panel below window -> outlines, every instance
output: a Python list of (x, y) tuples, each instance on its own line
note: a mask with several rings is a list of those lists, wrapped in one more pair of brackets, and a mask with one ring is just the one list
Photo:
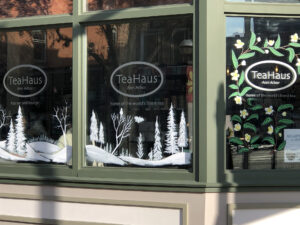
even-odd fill
[(18, 31), (0, 32), (0, 75), (1, 79), (0, 92), (0, 162), (16, 162), (23, 163), (27, 162), (44, 163), (71, 163), (72, 149), (72, 136), (71, 125), (72, 117), (71, 113), (72, 93), (72, 28), (57, 28), (53, 29), (27, 30)]
[(87, 27), (88, 39), (88, 92), (86, 164), (88, 166), (96, 166), (166, 167), (187, 168), (191, 166), (192, 158), (192, 143), (193, 75), (192, 66), (193, 58), (192, 54), (193, 50), (192, 32), (193, 24), (191, 15), (178, 18), (155, 19), (126, 23), (99, 25)]
[(227, 109), (226, 123), (227, 139), (227, 161), (229, 169), (300, 169), (300, 164), (300, 83), (299, 75), (300, 71), (300, 45), (299, 36), (300, 32), (299, 19), (289, 18), (227, 17), (227, 50), (226, 93)]

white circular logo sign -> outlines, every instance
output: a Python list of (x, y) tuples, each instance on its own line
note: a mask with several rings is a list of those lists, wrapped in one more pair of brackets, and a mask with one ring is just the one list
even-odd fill
[(5, 88), (7, 92), (14, 96), (22, 98), (27, 98), (35, 96), (42, 92), (45, 88), (47, 84), (47, 76), (45, 72), (40, 68), (36, 66), (28, 64), (24, 64), (11, 68), (5, 75), (3, 81), (4, 88)]
[(152, 64), (147, 62), (137, 61), (132, 61), (134, 62), (129, 62), (122, 65), (115, 69), (112, 74), (110, 78), (110, 82), (113, 89), (118, 93), (124, 96), (134, 98), (144, 97), (149, 96), (157, 92), (162, 86), (164, 82), (164, 76), (161, 70), (156, 66)]
[(292, 86), (296, 82), (297, 78), (297, 74), (293, 67), (287, 64), (280, 61), (274, 60), (265, 60), (253, 64), (248, 67), (245, 72), (245, 79), (248, 84), (252, 87), (259, 90), (271, 92), (280, 91), (288, 88)]

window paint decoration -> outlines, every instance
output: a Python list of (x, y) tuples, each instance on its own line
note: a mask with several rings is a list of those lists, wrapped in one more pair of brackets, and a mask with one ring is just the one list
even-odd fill
[[(183, 151), (188, 145), (186, 121), (184, 112), (182, 111), (181, 115), (179, 131), (176, 124), (173, 106), (170, 105), (167, 121), (167, 130), (164, 149), (162, 148), (163, 144), (158, 121), (158, 116), (156, 117), (154, 137), (154, 143), (150, 150), (146, 150), (143, 145), (144, 139), (143, 135), (140, 131), (137, 138), (137, 151), (132, 155), (127, 148), (117, 152), (121, 147), (122, 142), (129, 137), (133, 123), (142, 123), (146, 120), (139, 116), (126, 115), (121, 107), (119, 113), (113, 113), (111, 116), (112, 121), (115, 132), (115, 143), (105, 143), (102, 138), (104, 130), (98, 129), (98, 121), (93, 110), (90, 120), (90, 139), (93, 145), (86, 145), (86, 154), (88, 162), (110, 164), (122, 166), (129, 165), (152, 167), (170, 166), (189, 165), (191, 162), (191, 153)], [(147, 155), (146, 152), (150, 152)]]
[(275, 170), (276, 154), (282, 150), (286, 154), (287, 141), (284, 137), (286, 131), (292, 132), (295, 127), (295, 109), (294, 104), (296, 96), (293, 87), (297, 80), (300, 73), (299, 42), (299, 37), (297, 33), (290, 34), (290, 39), (287, 43), (283, 43), (279, 34), (276, 39), (272, 40), (265, 37), (258, 36), (252, 31), (250, 39), (247, 43), (237, 38), (230, 53), (231, 67), (227, 68), (227, 114), (230, 118), (232, 126), (228, 128), (228, 150), (249, 156), (250, 154), (268, 150), (271, 160), (271, 165), (266, 166)]

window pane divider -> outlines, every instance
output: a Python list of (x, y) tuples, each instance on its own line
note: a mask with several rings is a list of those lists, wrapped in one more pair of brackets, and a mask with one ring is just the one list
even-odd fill
[(77, 17), (78, 22), (84, 23), (85, 22), (94, 22), (115, 20), (134, 19), (140, 18), (157, 17), (165, 16), (180, 15), (192, 14), (194, 11), (194, 6), (189, 4), (178, 4), (174, 5), (160, 6), (146, 7), (142, 7), (130, 8), (126, 9), (112, 10), (92, 11), (83, 13)]
[(72, 15), (68, 15), (67, 14), (63, 15), (59, 15), (41, 16), (26, 17), (18, 18), (0, 19), (0, 29), (12, 29), (12, 28), (16, 29), (18, 28), (39, 26), (58, 25), (72, 24)]
[(242, 13), (253, 14), (257, 14), (270, 15), (274, 14), (279, 15), (295, 15), (295, 16), (299, 15), (300, 8), (300, 4), (293, 4), (273, 3), (237, 3), (225, 2), (224, 5), (224, 13), (239, 13), (244, 14)]

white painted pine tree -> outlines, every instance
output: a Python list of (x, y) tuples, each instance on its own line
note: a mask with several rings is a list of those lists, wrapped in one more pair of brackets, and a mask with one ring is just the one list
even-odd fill
[(16, 138), (15, 131), (12, 119), (10, 122), (10, 125), (7, 139), (6, 146), (7, 150), (12, 153), (15, 153), (16, 151)]
[(178, 146), (181, 147), (182, 152), (183, 150), (183, 148), (188, 147), (188, 143), (187, 130), (186, 122), (185, 118), (184, 111), (182, 111), (181, 116), (179, 127), (179, 133), (178, 142)]
[(99, 137), (98, 141), (103, 147), (105, 143), (104, 136), (104, 128), (102, 122), (100, 122), (99, 131)]
[(160, 132), (158, 120), (158, 117), (156, 117), (155, 128), (154, 145), (152, 152), (153, 150), (153, 160), (161, 160), (163, 158), (162, 153), (162, 146)]
[(171, 104), (167, 120), (167, 130), (168, 128), (166, 135), (166, 147), (165, 152), (170, 154), (174, 154), (178, 152), (179, 150), (177, 142), (177, 134), (176, 127), (175, 116), (172, 103)]
[(149, 153), (148, 154), (149, 160), (152, 160), (150, 161), (154, 160), (154, 153), (152, 148), (151, 148)]
[(24, 124), (22, 111), (20, 105), (18, 109), (18, 114), (16, 120), (16, 148), (17, 154), (21, 155), (25, 155), (26, 151), (25, 144), (26, 146), (26, 138), (24, 132)]
[(139, 133), (137, 148), (138, 148), (137, 151), (137, 155), (139, 159), (140, 157), (140, 159), (144, 156), (143, 141), (143, 137), (141, 133)]
[(93, 109), (92, 114), (90, 121), (90, 141), (91, 141), (94, 146), (95, 144), (95, 142), (98, 141), (98, 128), (97, 119), (94, 111)]

